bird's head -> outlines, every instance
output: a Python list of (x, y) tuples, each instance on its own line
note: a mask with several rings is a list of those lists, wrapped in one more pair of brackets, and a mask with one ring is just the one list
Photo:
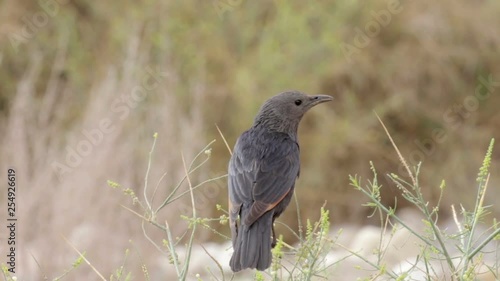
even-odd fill
[(333, 98), (327, 95), (309, 95), (296, 91), (287, 91), (270, 98), (264, 103), (255, 119), (255, 124), (263, 124), (274, 129), (285, 132), (296, 130), (301, 119), (306, 112), (313, 107), (321, 103), (331, 101)]

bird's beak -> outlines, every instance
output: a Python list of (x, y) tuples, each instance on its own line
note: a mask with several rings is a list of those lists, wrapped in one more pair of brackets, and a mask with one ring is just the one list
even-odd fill
[(334, 100), (332, 99), (334, 98), (328, 95), (313, 95), (315, 96), (310, 96), (310, 105), (311, 107), (316, 105), (322, 103), (330, 101)]

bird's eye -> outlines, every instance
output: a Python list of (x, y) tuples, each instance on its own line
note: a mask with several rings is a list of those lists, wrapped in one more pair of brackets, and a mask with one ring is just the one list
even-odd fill
[(295, 100), (295, 105), (299, 106), (300, 105), (302, 104), (302, 100)]

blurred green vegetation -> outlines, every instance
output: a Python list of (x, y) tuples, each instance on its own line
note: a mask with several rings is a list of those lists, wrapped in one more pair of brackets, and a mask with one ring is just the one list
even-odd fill
[[(148, 66), (168, 71), (175, 82), (167, 93), (176, 97), (178, 112), (189, 116), (193, 114), (194, 99), (201, 99), (202, 130), (195, 134), (204, 143), (219, 136), (214, 124), (219, 126), (232, 147), (238, 135), (251, 125), (254, 116), (264, 99), (287, 89), (297, 89), (311, 94), (322, 93), (335, 96), (334, 103), (319, 107), (307, 115), (300, 128), (302, 170), (297, 190), (304, 218), (313, 216), (326, 200), (334, 224), (366, 221), (368, 212), (359, 206), (362, 201), (349, 186), (348, 174), (370, 175), (368, 161), (373, 160), (380, 174), (399, 172), (400, 164), (375, 116), (375, 111), (386, 124), (403, 154), (413, 166), (423, 160), (421, 176), (422, 189), (430, 201), (437, 200), (441, 178), (453, 192), (448, 192), (443, 204), (473, 204), (475, 184), (472, 180), (489, 140), (500, 137), (500, 81), (500, 1), (445, 0), (434, 2), (410, 1), (330, 1), (315, 2), (295, 1), (151, 1), (92, 2), (83, 0), (5, 1), (0, 4), (1, 37), (0, 42), (0, 129), (4, 129), (12, 113), (10, 102), (19, 90), (21, 79), (35, 56), (40, 57), (40, 76), (34, 88), (36, 101), (41, 104), (61, 44), (68, 43), (65, 63), (56, 74), (68, 89), (58, 105), (67, 109), (64, 125), (55, 137), (65, 138), (66, 130), (79, 125), (95, 81), (107, 76), (110, 66), (126, 71), (128, 52), (139, 44), (137, 56)], [(225, 174), (229, 154), (222, 141), (218, 141), (212, 153), (211, 174)], [(393, 4), (398, 5), (399, 13), (389, 13), (388, 25), (380, 24), (372, 37), (365, 27)], [(383, 202), (394, 206), (395, 186), (385, 179), (382, 191)], [(136, 109), (146, 116), (159, 97), (150, 94)], [(475, 90), (488, 76), (493, 78), (480, 91), (485, 100), (474, 99)], [(40, 26), (34, 24), (36, 13), (45, 13), (48, 21)], [(361, 30), (368, 41), (365, 47), (357, 48), (355, 42), (361, 38), (357, 29)], [(293, 225), (297, 222), (292, 205), (284, 220)], [(344, 44), (353, 45), (357, 50), (347, 58)], [(495, 204), (500, 192), (493, 189), (489, 204)], [(31, 25), (26, 22), (32, 22), (32, 35), (23, 37), (22, 31)], [(444, 137), (439, 142), (432, 139), (437, 129)], [(499, 173), (495, 174), (491, 186), (499, 185)], [(193, 94), (199, 86), (204, 89), (202, 96)], [(131, 126), (128, 132), (132, 136), (139, 127)], [(166, 124), (178, 120), (160, 120)], [(497, 215), (500, 210), (498, 206), (493, 206)], [(218, 202), (225, 202), (225, 193)], [(494, 163), (500, 158), (493, 154)]]

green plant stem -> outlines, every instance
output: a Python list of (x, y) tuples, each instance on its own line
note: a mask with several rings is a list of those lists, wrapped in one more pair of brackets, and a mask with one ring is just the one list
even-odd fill
[[(416, 201), (414, 202), (418, 207), (424, 214), (431, 227), (433, 233), (440, 246), (439, 252), (444, 256), (452, 272), (456, 272), (455, 266), (452, 261), (448, 251), (439, 230), (436, 226), (436, 223), (432, 217), (432, 215), (428, 208), (424, 198), (423, 199), (422, 193), (419, 187), (418, 178), (417, 176), (414, 181), (415, 186), (410, 185), (415, 192), (416, 196)], [(399, 180), (408, 185), (410, 184), (399, 178), (395, 178), (391, 177), (396, 183)], [(416, 171), (416, 175), (418, 175), (420, 170), (420, 163), (419, 163)], [(422, 241), (425, 241), (429, 246), (433, 246), (429, 243), (428, 244), (426, 239)], [(412, 229), (411, 231), (407, 226), (404, 227), (414, 233)], [(392, 217), (396, 218), (395, 214), (391, 214)]]
[[(374, 198), (371, 197), (369, 192), (362, 188), (358, 186), (358, 189), (370, 198), (371, 198), (374, 203), (391, 217), (399, 223), (405, 228), (409, 230), (409, 231), (423, 242), (429, 246), (433, 247), (432, 243), (431, 243), (421, 235), (417, 233), (407, 225), (398, 217), (391, 211), (384, 206), (384, 205)], [(440, 243), (441, 249), (437, 249), (440, 254), (444, 255), (450, 268), (455, 272), (455, 268), (451, 259), (444, 245), (444, 243), (439, 235), (437, 235), (438, 241)], [(429, 220), (434, 233), (436, 234), (438, 230), (434, 224)], [(428, 215), (428, 211), (427, 213), (426, 215)]]
[[(227, 177), (227, 174), (220, 176), (203, 181), (198, 184), (191, 189), (195, 190), (201, 186), (207, 183), (221, 179)], [(191, 191), (189, 190), (183, 192), (182, 193), (175, 197), (170, 199), (168, 202), (169, 203), (171, 203), (185, 195)]]
[[(426, 244), (432, 247), (433, 247), (432, 243), (431, 243), (426, 239), (424, 237), (417, 233), (407, 225), (398, 217), (390, 210), (385, 207), (382, 203), (371, 197), (369, 192), (358, 186), (358, 189), (371, 199), (375, 204), (392, 218), (393, 218), (405, 228), (407, 229), (418, 238)], [(438, 248), (438, 250), (442, 255), (442, 253)]]
[(180, 276), (181, 274), (179, 267), (179, 264), (177, 259), (177, 255), (175, 251), (175, 244), (167, 221), (165, 221), (166, 228), (167, 238), (169, 245), (169, 247), (168, 247), (175, 267), (177, 276)]
[(455, 266), (453, 263), (442, 238), (438, 228), (436, 226), (426, 206), (424, 209), (424, 213), (430, 224), (433, 232), (441, 247), (440, 251), (442, 251), (442, 253), (445, 257), (448, 264), (452, 272), (456, 272)]
[[(465, 276), (468, 266), (469, 262), (480, 249), (486, 245), (485, 243), (481, 248), (477, 248), (470, 253), (468, 252), (471, 250), (473, 242), (473, 237), (482, 212), (482, 206), (486, 190), (489, 177), (489, 173), (485, 182), (482, 181), (479, 183), (478, 194), (476, 198), (476, 203), (474, 209), (474, 213), (473, 211), (474, 216), (470, 232), (468, 236), (467, 243), (465, 246), (465, 252), (467, 256), (464, 262), (464, 266), (462, 272), (462, 276)], [(482, 244), (486, 241), (490, 242), (486, 239)]]
[[(192, 252), (192, 247), (194, 239), (194, 235), (196, 230), (197, 223), (193, 223), (192, 226), (192, 230), (186, 251), (186, 258), (184, 262), (184, 266), (180, 280), (184, 280), (186, 279), (189, 267), (191, 254)], [(190, 180), (189, 175), (188, 169), (187, 169), (184, 157), (184, 155), (182, 155), (182, 160), (188, 183), (190, 191), (191, 202), (192, 206), (192, 219), (196, 221), (197, 215), (196, 211), (196, 207), (194, 199), (193, 187)]]
[(498, 235), (500, 235), (500, 228), (498, 229), (497, 229), (492, 233), (479, 245), (469, 254), (468, 253), (467, 259), (469, 260), (471, 259), (483, 248), (492, 240)]
[(192, 167), (194, 163), (200, 155), (210, 147), (215, 141), (216, 140), (212, 140), (209, 144), (204, 147), (194, 158), (192, 162), (191, 162), (187, 173), (183, 178), (175, 187), (171, 193), (169, 195), (156, 210), (155, 213), (157, 213), (158, 212), (168, 204), (177, 191), (181, 186), (183, 182), (187, 179), (188, 175), (189, 175), (195, 171), (208, 161), (209, 157), (208, 157), (198, 165), (196, 167), (192, 168)]
[(429, 222), (433, 232), (441, 248), (442, 252), (445, 257), (448, 264), (452, 272), (456, 272), (455, 266), (452, 261), (443, 239), (439, 230), (436, 226), (436, 222), (433, 220), (432, 215), (427, 206), (427, 204), (424, 204), (424, 199), (420, 190), (417, 192), (418, 196), (418, 201), (422, 203), (421, 208), (424, 213), (425, 216)]
[[(338, 245), (342, 248), (347, 251), (352, 255), (356, 256), (357, 257), (369, 265), (378, 270), (380, 270), (380, 267), (372, 262), (365, 258), (361, 255), (349, 249), (341, 244), (336, 244)], [(384, 272), (389, 275), (391, 278), (395, 279), (398, 277), (392, 272), (388, 271)]]
[(303, 227), (302, 223), (300, 210), (299, 203), (296, 192), (294, 192), (294, 199), (296, 206), (297, 212), (297, 216), (299, 237), (299, 241), (303, 241)]

